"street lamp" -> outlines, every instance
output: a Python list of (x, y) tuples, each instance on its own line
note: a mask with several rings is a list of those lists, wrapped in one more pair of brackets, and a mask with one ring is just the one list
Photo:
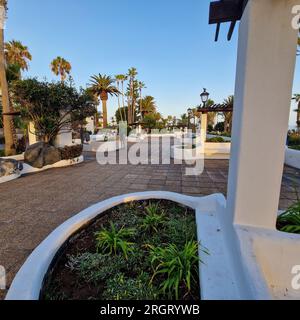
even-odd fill
[(202, 89), (204, 90), (200, 95), (203, 105), (204, 108), (208, 100), (209, 96), (209, 94), (206, 90), (206, 88)]

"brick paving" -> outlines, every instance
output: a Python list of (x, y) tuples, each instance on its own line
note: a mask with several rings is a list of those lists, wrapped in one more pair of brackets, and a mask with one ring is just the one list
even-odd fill
[[(95, 153), (86, 153), (84, 163), (72, 167), (53, 169), (36, 174), (27, 175), (13, 181), (0, 185), (0, 264), (6, 268), (8, 285), (10, 284), (17, 271), (31, 252), (51, 231), (67, 219), (89, 206), (100, 201), (116, 195), (133, 192), (152, 190), (166, 190), (196, 196), (201, 196), (219, 192), (226, 194), (229, 160), (206, 160), (204, 172), (199, 176), (185, 176), (185, 165), (111, 165), (99, 166), (95, 160)], [(284, 172), (279, 209), (285, 209), (297, 199), (295, 188), (300, 192), (300, 171), (286, 166)], [(0, 299), (4, 297), (5, 291), (0, 292)]]

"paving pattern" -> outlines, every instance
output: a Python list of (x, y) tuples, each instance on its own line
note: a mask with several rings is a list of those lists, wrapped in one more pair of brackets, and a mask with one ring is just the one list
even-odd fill
[[(31, 252), (51, 231), (67, 219), (89, 206), (100, 201), (116, 195), (133, 192), (153, 190), (163, 190), (198, 196), (220, 192), (226, 195), (229, 161), (225, 160), (206, 160), (204, 172), (199, 176), (185, 176), (185, 165), (109, 165), (101, 166), (96, 162), (94, 153), (86, 153), (84, 163), (72, 167), (53, 169), (36, 174), (27, 175), (13, 181), (0, 185), (0, 264), (6, 268), (8, 286), (10, 284), (17, 271)], [(300, 193), (300, 171), (286, 166), (284, 173), (279, 207), (283, 210), (297, 199), (296, 190)], [(0, 299), (5, 297), (5, 291), (0, 291)]]

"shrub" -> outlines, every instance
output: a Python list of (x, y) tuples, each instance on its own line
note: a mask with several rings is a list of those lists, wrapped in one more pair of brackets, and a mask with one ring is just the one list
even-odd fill
[(0, 157), (5, 157), (5, 151), (4, 150), (0, 150)]
[(67, 160), (76, 158), (82, 155), (83, 147), (82, 145), (75, 145), (73, 146), (65, 146), (64, 148), (60, 148), (60, 149), (62, 160)]
[(141, 228), (146, 231), (149, 232), (158, 232), (159, 228), (165, 225), (167, 221), (167, 218), (164, 212), (160, 210), (159, 205), (160, 204), (152, 204), (150, 203), (148, 207), (145, 208), (147, 215), (143, 218)]
[(295, 233), (300, 234), (300, 201), (299, 201), (293, 205), (286, 211), (278, 217), (277, 224), (277, 228), (281, 231), (291, 233)]
[(297, 150), (300, 150), (300, 145), (294, 145), (289, 147), (291, 149)]
[(151, 263), (154, 269), (154, 273), (152, 280), (158, 276), (163, 276), (160, 288), (163, 294), (169, 293), (167, 294), (171, 300), (174, 296), (178, 301), (179, 297), (179, 288), (185, 288), (185, 296), (191, 292), (191, 281), (196, 281), (196, 277), (198, 277), (198, 265), (199, 261), (198, 252), (198, 243), (195, 241), (190, 241), (185, 244), (184, 249), (180, 249), (174, 244), (170, 244), (165, 247), (150, 247)]
[(208, 132), (212, 132), (214, 130), (213, 125), (209, 124), (208, 123), (207, 130)]
[(184, 247), (185, 243), (189, 241), (196, 240), (196, 225), (195, 220), (193, 216), (187, 216), (185, 217), (179, 217), (175, 219), (170, 219), (167, 224), (166, 233), (167, 239), (168, 237), (168, 242), (169, 242), (173, 243), (179, 247)]
[(132, 228), (125, 228), (124, 226), (117, 230), (114, 224), (110, 222), (111, 228), (110, 230), (104, 229), (100, 231), (95, 234), (96, 238), (96, 246), (98, 250), (103, 250), (103, 252), (111, 254), (114, 252), (115, 256), (119, 252), (123, 253), (125, 258), (128, 259), (128, 254), (132, 249), (133, 243), (126, 240), (134, 235), (136, 230)]
[(216, 124), (214, 129), (215, 131), (224, 132), (225, 125), (224, 122), (220, 122)]
[(207, 139), (207, 142), (221, 143), (226, 142), (222, 137), (214, 137)]
[[(96, 283), (102, 280), (112, 277), (119, 272), (123, 272), (140, 273), (140, 263), (144, 260), (145, 256), (143, 252), (137, 249), (131, 254), (127, 260), (121, 255), (105, 255), (98, 253), (91, 253), (87, 252), (76, 256), (68, 256), (68, 261), (66, 265), (71, 271), (75, 271), (82, 279), (88, 282)], [(145, 265), (146, 264), (151, 262), (145, 261)]]
[(300, 145), (300, 135), (297, 133), (291, 133), (288, 137), (288, 145), (291, 146)]
[(155, 300), (159, 294), (157, 289), (150, 283), (151, 280), (149, 275), (146, 273), (141, 273), (136, 279), (130, 278), (126, 278), (124, 274), (120, 273), (107, 281), (107, 287), (102, 296), (104, 300)]

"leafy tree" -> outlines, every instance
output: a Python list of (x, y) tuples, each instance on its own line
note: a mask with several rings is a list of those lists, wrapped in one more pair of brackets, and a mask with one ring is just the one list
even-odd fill
[(143, 121), (144, 127), (145, 127), (151, 130), (154, 129), (159, 128), (158, 123), (158, 122), (161, 118), (161, 115), (158, 113), (157, 112), (153, 113), (145, 114)]
[(54, 59), (51, 63), (51, 69), (52, 71), (56, 76), (60, 76), (62, 82), (66, 80), (67, 76), (68, 75), (69, 75), (72, 68), (70, 63), (62, 57), (58, 56), (58, 57)]
[(13, 100), (20, 110), (23, 117), (34, 123), (36, 134), (41, 140), (47, 143), (53, 144), (56, 137), (59, 132), (65, 130), (69, 132), (72, 120), (72, 116), (82, 118), (85, 111), (95, 108), (95, 103), (88, 91), (82, 91), (78, 92), (72, 84), (66, 85), (64, 82), (50, 83), (46, 81), (41, 82), (34, 78), (24, 80), (20, 80), (13, 83), (12, 92)]
[(121, 93), (120, 92), (116, 86), (114, 84), (115, 80), (110, 77), (111, 76), (104, 75), (98, 74), (100, 75), (95, 75), (91, 77), (91, 82), (89, 90), (96, 96), (100, 98), (102, 102), (103, 112), (103, 127), (106, 128), (107, 126), (107, 105), (108, 95), (113, 96), (117, 96)]

